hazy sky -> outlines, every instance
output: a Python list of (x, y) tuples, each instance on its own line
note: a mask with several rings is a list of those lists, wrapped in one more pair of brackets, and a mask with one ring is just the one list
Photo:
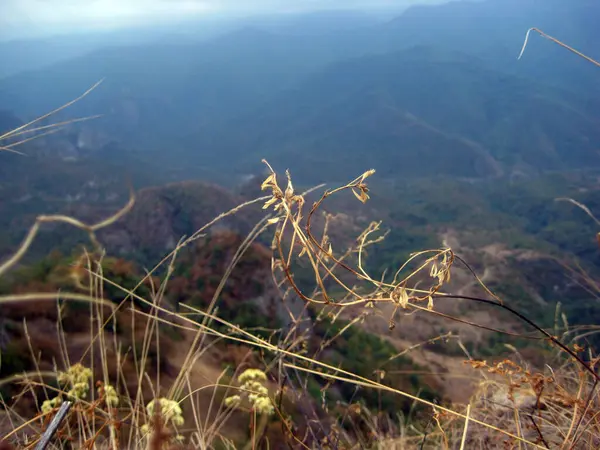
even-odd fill
[(207, 15), (219, 13), (231, 13), (246, 14), (254, 12), (262, 13), (325, 9), (347, 9), (351, 8), (396, 7), (400, 8), (415, 4), (441, 3), (445, 0), (0, 0), (0, 33), (18, 31), (22, 34), (26, 27), (31, 34), (37, 34), (43, 29), (59, 30), (63, 27), (69, 28), (106, 27), (151, 21), (166, 21), (170, 19), (195, 15)]

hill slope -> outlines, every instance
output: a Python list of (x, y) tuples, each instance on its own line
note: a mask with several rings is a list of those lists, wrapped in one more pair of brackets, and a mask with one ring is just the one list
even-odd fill
[[(556, 0), (550, 2), (489, 0), (484, 2), (453, 2), (443, 5), (412, 8), (392, 22), (321, 34), (297, 34), (297, 27), (281, 28), (276, 32), (260, 30), (259, 23), (207, 42), (195, 42), (189, 39), (171, 39), (164, 42), (124, 47), (107, 47), (45, 68), (0, 80), (0, 104), (9, 106), (18, 116), (27, 119), (43, 113), (78, 95), (101, 78), (106, 78), (105, 85), (72, 110), (73, 115), (105, 114), (104, 118), (94, 123), (95, 128), (127, 147), (146, 150), (164, 151), (174, 147), (189, 155), (197, 151), (192, 142), (176, 140), (180, 136), (194, 133), (211, 134), (214, 128), (222, 128), (232, 120), (254, 112), (258, 106), (279, 95), (283, 89), (291, 88), (326, 66), (343, 60), (405, 49), (418, 45), (434, 45), (446, 51), (458, 50), (483, 58), (492, 69), (559, 85), (570, 90), (582, 92), (593, 99), (598, 86), (594, 68), (564, 50), (539, 39), (532, 39), (531, 48), (523, 62), (516, 60), (526, 28), (539, 26), (594, 56), (593, 44), (598, 38), (595, 24), (589, 19), (599, 15), (597, 3), (584, 0), (575, 0), (568, 5)], [(437, 105), (445, 116), (472, 118), (468, 113), (451, 101)], [(471, 84), (458, 79), (451, 85), (456, 89), (469, 92)], [(472, 130), (481, 124), (463, 120)], [(426, 94), (428, 87), (423, 87), (418, 95)], [(236, 131), (226, 128), (226, 135)]]
[(331, 174), (342, 169), (344, 173), (354, 173), (365, 167), (373, 167), (389, 177), (445, 175), (468, 177), (492, 176), (517, 169), (528, 172), (596, 166), (600, 164), (596, 143), (599, 139), (600, 107), (592, 101), (561, 90), (489, 69), (481, 60), (463, 54), (418, 47), (407, 51), (355, 59), (330, 67), (243, 118), (227, 123), (224, 128), (194, 136), (191, 140), (200, 150), (199, 156), (215, 163), (225, 155), (228, 166), (235, 164), (246, 170), (263, 157), (282, 165), (294, 167), (303, 176), (311, 174), (320, 179), (331, 179)]

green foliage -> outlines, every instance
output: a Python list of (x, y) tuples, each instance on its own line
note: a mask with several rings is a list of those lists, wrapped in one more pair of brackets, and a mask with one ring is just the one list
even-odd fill
[(28, 354), (23, 352), (23, 349), (13, 343), (9, 343), (4, 349), (0, 351), (0, 376), (3, 377), (17, 373), (20, 373), (28, 369), (30, 365), (30, 359)]
[[(271, 335), (273, 331), (280, 328), (280, 321), (275, 317), (271, 317), (263, 311), (256, 305), (249, 302), (241, 302), (233, 308), (223, 308), (219, 310), (219, 317), (243, 329), (263, 338), (267, 338)], [(218, 327), (223, 331), (231, 331), (223, 326)]]
[[(392, 268), (396, 269), (403, 265), (410, 257), (413, 252), (437, 248), (441, 245), (433, 233), (425, 231), (420, 228), (416, 227), (411, 229), (394, 229), (388, 236), (384, 244), (377, 247), (368, 254), (366, 267), (371, 271), (375, 271), (381, 274), (384, 270)], [(407, 267), (407, 273), (411, 268)]]
[[(111, 283), (105, 283), (103, 288), (106, 297), (115, 303), (119, 303), (129, 296), (127, 291), (131, 291), (148, 301), (151, 301), (151, 290), (147, 284), (143, 284), (134, 291), (143, 276), (132, 263), (119, 259), (107, 258), (103, 260), (103, 275), (106, 279), (111, 281)], [(149, 309), (148, 305), (133, 297), (133, 302), (139, 307), (143, 309)]]
[[(420, 367), (405, 357), (397, 357), (398, 351), (391, 343), (375, 335), (364, 331), (358, 326), (351, 326), (331, 343), (323, 355), (328, 363), (360, 376), (371, 379), (377, 380), (377, 372), (381, 370), (386, 373), (384, 381), (395, 388), (408, 390), (414, 393), (419, 392), (421, 397), (430, 400), (438, 398), (438, 395), (432, 387), (428, 386), (426, 381), (415, 374), (395, 374), (396, 371), (418, 371)], [(382, 395), (376, 390), (368, 389), (356, 391), (356, 387), (348, 383), (336, 384), (346, 402), (350, 398), (364, 402), (369, 409), (383, 411), (393, 416), (400, 410), (408, 412), (412, 404), (397, 396), (389, 395)], [(324, 320), (315, 324), (314, 330), (318, 343), (337, 335), (347, 323), (339, 320), (334, 323)]]
[[(31, 368), (31, 358), (28, 352), (20, 346), (13, 343), (8, 343), (4, 349), (0, 349), (0, 379), (3, 379), (9, 376), (27, 371)], [(7, 401), (14, 392), (15, 386), (6, 384), (0, 387), (0, 399)]]

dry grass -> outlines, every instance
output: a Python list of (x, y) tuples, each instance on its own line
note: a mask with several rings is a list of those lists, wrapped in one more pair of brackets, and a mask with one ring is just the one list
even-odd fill
[[(41, 216), (15, 254), (0, 266), (1, 277), (15, 268), (35, 238), (41, 223), (61, 221), (88, 232), (93, 251), (83, 254), (77, 268), (77, 288), (72, 292), (29, 292), (0, 297), (1, 307), (28, 302), (57, 302), (56, 339), (59, 350), (49, 367), (35, 344), (42, 341), (25, 321), (23, 328), (34, 369), (0, 381), (0, 385), (17, 385), (20, 391), (10, 399), (3, 399), (4, 413), (0, 418), (0, 429), (6, 430), (1, 445), (27, 449), (36, 447), (62, 401), (71, 400), (74, 404), (52, 441), (52, 448), (270, 448), (278, 444), (296, 448), (521, 448), (599, 448), (600, 438), (597, 356), (575, 344), (568, 328), (558, 337), (506, 305), (488, 289), (475, 272), (448, 247), (414, 253), (405, 264), (386, 274), (369, 274), (365, 268), (366, 249), (386, 238), (380, 223), (372, 223), (350, 247), (337, 252), (330, 241), (327, 215), (322, 229), (314, 230), (315, 219), (328, 198), (350, 190), (362, 203), (368, 201), (367, 172), (343, 186), (325, 191), (312, 207), (306, 208), (305, 193), (296, 193), (288, 172), (285, 189), (279, 185), (275, 171), (269, 166), (270, 174), (261, 187), (270, 194), (226, 211), (188, 237), (130, 289), (120, 286), (103, 274), (103, 250), (95, 232), (119, 220), (133, 206), (135, 195), (120, 212), (96, 224), (87, 224), (68, 216)], [(379, 309), (382, 305), (393, 305), (388, 325), (394, 327), (397, 314), (430, 314), (512, 336), (516, 333), (477, 324), (436, 311), (436, 301), (459, 299), (505, 310), (536, 333), (522, 336), (557, 350), (545, 367), (531, 368), (515, 350), (514, 358), (492, 363), (467, 359), (474, 373), (481, 376), (481, 385), (468, 405), (436, 403), (388, 383), (381, 370), (370, 379), (329, 363), (322, 357), (328, 347), (351, 328), (360, 326), (361, 315), (309, 352), (308, 311), (335, 321), (349, 308)], [(258, 201), (273, 211), (257, 224), (234, 254), (207, 308), (201, 309), (182, 303), (178, 313), (168, 299), (169, 282), (181, 250), (199, 239), (215, 223)], [(272, 230), (272, 277), (291, 325), (266, 337), (241, 328), (219, 316), (219, 299), (231, 272), (260, 235)], [(349, 400), (338, 414), (308, 398), (308, 381), (312, 376), (323, 380), (322, 395), (336, 382), (407, 399), (412, 405), (410, 412), (388, 417)], [(455, 263), (464, 265), (490, 298), (468, 297), (445, 291)], [(65, 332), (64, 302), (83, 301), (90, 305), (83, 335)], [(229, 342), (249, 352), (241, 357), (234, 373), (219, 369), (213, 358)], [(65, 123), (35, 128), (36, 121), (0, 137), (4, 140), (20, 139), (0, 148), (6, 152), (29, 140), (21, 138), (25, 132), (51, 132)], [(107, 286), (125, 292), (125, 299), (116, 305), (104, 296)], [(295, 271), (308, 266), (313, 276), (313, 286), (298, 282)], [(246, 381), (247, 368), (257, 369), (260, 386)], [(180, 333), (177, 343), (165, 331), (165, 326)], [(150, 286), (150, 295), (139, 295), (141, 286)], [(166, 360), (176, 365), (169, 370), (162, 365)]]
[(0, 152), (4, 151), (24, 155), (16, 149), (26, 143), (44, 136), (58, 132), (71, 124), (94, 119), (101, 116), (92, 116), (67, 120), (46, 125), (37, 125), (41, 122), (52, 117), (76, 103), (84, 98), (96, 89), (103, 82), (100, 80), (80, 96), (48, 113), (41, 116), (15, 129), (0, 135)]
[[(179, 437), (195, 448), (234, 447), (225, 430), (229, 421), (241, 422), (240, 413), (225, 399), (243, 393), (233, 377), (221, 373), (214, 382), (200, 386), (192, 383), (199, 365), (221, 341), (234, 342), (261, 353), (262, 372), (269, 375), (268, 394), (285, 439), (293, 446), (346, 448), (358, 445), (382, 448), (494, 447), (497, 441), (530, 448), (544, 448), (559, 441), (568, 446), (593, 443), (596, 438), (596, 406), (594, 365), (577, 356), (579, 348), (570, 349), (553, 336), (549, 341), (576, 358), (563, 361), (553, 375), (538, 374), (509, 360), (492, 366), (471, 360), (474, 369), (494, 374), (497, 378), (485, 380), (480, 392), (467, 407), (437, 404), (385, 383), (385, 379), (362, 377), (322, 361), (318, 356), (350, 327), (358, 326), (359, 317), (326, 341), (315, 355), (308, 355), (303, 347), (307, 333), (300, 327), (310, 306), (335, 318), (343, 309), (361, 305), (371, 308), (390, 303), (395, 306), (394, 313), (438, 314), (432, 299), (457, 297), (443, 291), (455, 258), (450, 248), (419, 252), (394, 273), (391, 281), (369, 275), (364, 269), (364, 249), (379, 242), (379, 224), (373, 224), (357, 238), (356, 245), (337, 255), (327, 237), (327, 220), (318, 240), (310, 222), (327, 197), (350, 189), (364, 202), (368, 191), (365, 181), (370, 171), (342, 187), (325, 192), (304, 218), (304, 194), (295, 194), (289, 173), (285, 191), (278, 186), (274, 171), (262, 186), (273, 194), (259, 199), (275, 209), (275, 217), (266, 216), (251, 232), (235, 254), (209, 306), (203, 310), (181, 303), (181, 313), (174, 312), (166, 299), (170, 274), (174, 269), (179, 252), (205, 232), (207, 226), (183, 241), (139, 283), (147, 283), (163, 264), (167, 273), (148, 299), (107, 279), (102, 273), (99, 252), (85, 256), (86, 276), (78, 282), (87, 288), (87, 294), (27, 294), (36, 300), (70, 299), (91, 301), (87, 347), (78, 361), (73, 360), (67, 334), (58, 325), (62, 364), (57, 363), (53, 371), (36, 370), (4, 381), (22, 383), (22, 393), (6, 408), (14, 429), (4, 438), (26, 448), (36, 444), (59, 403), (42, 403), (57, 398), (76, 400), (53, 445), (93, 448), (158, 448), (178, 444)], [(284, 302), (294, 295), (304, 301), (305, 307), (300, 313), (288, 310), (292, 326), (276, 340), (260, 337), (218, 317), (219, 296), (231, 271), (256, 238), (273, 226), (273, 275)], [(348, 405), (356, 430), (349, 431), (318, 415), (303, 420), (319, 422), (317, 428), (293, 422), (284, 402), (302, 392), (306, 375), (320, 377), (326, 382), (349, 383), (359, 388), (379, 390), (383, 394), (403, 397), (430, 412), (424, 428), (406, 418), (383, 418), (367, 410)], [(158, 366), (169, 340), (159, 328), (162, 324), (182, 331), (186, 349), (173, 377), (166, 375)], [(245, 437), (254, 449), (266, 442), (263, 438), (269, 419), (250, 406), (246, 411), (251, 429)], [(314, 273), (315, 287), (310, 292), (296, 284), (293, 269), (295, 260), (306, 257)], [(84, 395), (72, 395), (76, 385), (64, 374), (78, 367), (79, 361), (87, 361), (90, 370)], [(123, 337), (107, 330), (125, 314), (132, 321), (130, 342), (137, 344), (126, 348)], [(120, 288), (128, 295), (122, 303), (105, 309), (103, 286)], [(165, 398), (173, 408), (182, 408), (189, 415), (175, 419), (168, 409), (152, 414), (148, 407), (152, 401)], [(40, 412), (27, 418), (18, 413), (18, 402), (28, 396), (35, 398)], [(526, 405), (521, 394), (522, 390), (535, 393), (535, 402)], [(220, 215), (215, 222), (254, 202), (249, 202)], [(8, 271), (19, 259), (14, 257), (2, 266)], [(498, 300), (473, 299), (505, 308)], [(13, 296), (2, 301), (21, 301), (25, 296)], [(107, 397), (107, 392), (114, 393), (119, 403)], [(77, 226), (75, 219), (66, 221)]]

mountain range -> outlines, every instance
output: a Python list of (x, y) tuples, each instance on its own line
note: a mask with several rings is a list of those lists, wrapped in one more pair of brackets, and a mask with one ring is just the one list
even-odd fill
[[(95, 235), (105, 251), (98, 266), (108, 282), (88, 279), (89, 234), (66, 224), (44, 223), (19, 266), (0, 278), (0, 294), (102, 290), (103, 297), (117, 303), (131, 297), (112, 282), (168, 309), (185, 311), (184, 318), (206, 320), (185, 307), (215, 308), (214, 314), (275, 343), (295, 325), (306, 340), (302, 351), (368, 379), (374, 376), (409, 393), (438, 401), (470, 401), (473, 373), (464, 358), (496, 358), (513, 351), (533, 366), (542, 366), (550, 360), (537, 343), (489, 331), (496, 328), (529, 335), (533, 329), (495, 306), (458, 298), (435, 298), (433, 314), (402, 311), (398, 304), (355, 305), (337, 310), (306, 302), (287, 284), (292, 278), (304, 293), (318, 287), (309, 259), (291, 251), (291, 272), (278, 271), (283, 265), (272, 259), (275, 225), (256, 227), (273, 209), (245, 202), (271, 193), (260, 189), (269, 173), (263, 158), (275, 169), (280, 187), (286, 187), (286, 168), (296, 194), (325, 182), (306, 198), (304, 216), (321, 194), (349, 182), (372, 168), (377, 170), (368, 180), (370, 200), (363, 205), (347, 190), (326, 198), (311, 224), (318, 240), (327, 222), (327, 237), (336, 256), (357, 245), (357, 237), (375, 221), (380, 222), (382, 241), (361, 253), (361, 267), (375, 279), (388, 280), (417, 251), (450, 247), (457, 258), (443, 290), (462, 296), (492, 298), (478, 281), (483, 282), (508, 306), (559, 335), (558, 315), (572, 327), (599, 322), (600, 310), (597, 299), (600, 259), (596, 214), (600, 217), (600, 68), (532, 32), (522, 59), (517, 59), (528, 29), (535, 26), (598, 59), (600, 3), (595, 0), (481, 0), (412, 7), (397, 16), (325, 11), (304, 15), (258, 17), (201, 28), (200, 23), (173, 24), (160, 30), (131, 30), (120, 33), (0, 43), (0, 60), (14, 63), (0, 69), (0, 135), (75, 98), (100, 79), (105, 81), (73, 106), (38, 124), (42, 127), (74, 118), (101, 116), (61, 127), (17, 147), (22, 155), (0, 150), (0, 263), (15, 252), (40, 214), (63, 214), (94, 224), (122, 209), (133, 191), (136, 200), (128, 213)], [(28, 370), (52, 370), (65, 349), (78, 360), (91, 334), (84, 305), (35, 301), (11, 305), (0, 312), (1, 378)], [(309, 377), (303, 389), (310, 395), (290, 399), (301, 423), (332, 421), (345, 404), (361, 405), (379, 424), (387, 415), (417, 417), (420, 413), (410, 401), (344, 383)], [(268, 367), (265, 354), (207, 334), (210, 350), (193, 364), (202, 383), (220, 384), (226, 367)], [(161, 350), (151, 347), (149, 365), (166, 380), (176, 377), (188, 360), (181, 351), (198, 337), (161, 322)], [(123, 348), (132, 355), (146, 321), (135, 324), (128, 308), (121, 308), (110, 339), (132, 328)], [(341, 275), (323, 278), (333, 298), (344, 295), (338, 280), (360, 293), (367, 283), (338, 266)], [(137, 282), (186, 237), (196, 237), (141, 285)], [(52, 339), (59, 316), (68, 338), (58, 346)], [(124, 360), (123, 376), (132, 381), (141, 367)], [(240, 205), (244, 206), (206, 230), (201, 227)], [(273, 419), (266, 435), (277, 436), (286, 431)], [(585, 336), (590, 347), (600, 348), (600, 337), (591, 332)], [(356, 252), (347, 252), (343, 263), (358, 268)], [(10, 398), (17, 390), (7, 384), (0, 386), (0, 396)], [(416, 286), (432, 282), (427, 273), (413, 277)], [(232, 436), (248, 425), (230, 422)], [(26, 356), (40, 351), (40, 368)], [(131, 306), (145, 311), (144, 303), (132, 297)], [(257, 228), (263, 231), (256, 239), (245, 240)]]
[[(557, 45), (532, 33), (522, 60), (517, 60), (527, 30), (534, 25), (595, 58), (598, 30), (593, 20), (600, 12), (596, 1), (487, 0), (411, 8), (393, 20), (384, 21), (328, 12), (289, 20), (250, 21), (211, 38), (172, 34), (161, 40), (99, 44), (39, 62), (29, 60), (18, 72), (0, 79), (0, 131), (13, 128), (78, 96), (98, 80), (106, 79), (97, 89), (54, 120), (102, 114), (102, 118), (80, 123), (20, 147), (27, 157), (1, 153), (0, 210), (3, 249), (13, 249), (37, 214), (59, 211), (94, 219), (119, 208), (127, 199), (129, 182), (140, 192), (135, 210), (103, 236), (112, 251), (148, 263), (170, 249), (182, 234), (190, 234), (205, 221), (257, 192), (265, 170), (260, 160), (265, 157), (280, 172), (289, 167), (297, 187), (348, 181), (371, 167), (377, 169), (371, 210), (348, 206), (346, 224), (351, 230), (369, 219), (385, 218), (392, 230), (385, 248), (376, 251), (370, 263), (378, 269), (424, 247), (440, 245), (449, 232), (478, 260), (492, 244), (508, 247), (510, 255), (533, 249), (551, 274), (549, 257), (578, 258), (595, 271), (600, 265), (596, 252), (594, 224), (554, 197), (571, 196), (595, 206), (600, 166), (600, 105), (598, 68)], [(73, 244), (72, 235), (48, 232), (38, 253)], [(251, 214), (226, 224), (240, 233), (247, 232), (256, 216)], [(515, 274), (497, 270), (500, 285)], [(531, 290), (543, 290), (543, 283), (528, 279)], [(555, 302), (559, 295), (546, 290), (543, 295)], [(567, 282), (559, 280), (557, 292), (566, 292)], [(0, 58), (11, 58), (5, 43)]]
[[(527, 28), (535, 25), (593, 54), (595, 28), (588, 20), (599, 12), (597, 3), (580, 0), (566, 6), (561, 2), (489, 0), (485, 2), (451, 2), (443, 5), (412, 8), (393, 21), (321, 33), (306, 25), (306, 34), (253, 24), (214, 39), (196, 42), (191, 39), (104, 47), (40, 70), (31, 70), (0, 80), (0, 104), (22, 119), (30, 119), (77, 96), (96, 81), (106, 78), (100, 88), (70, 110), (72, 116), (104, 115), (99, 119), (77, 127), (79, 134), (93, 128), (99, 149), (110, 139), (126, 149), (142, 151), (161, 163), (161, 167), (182, 170), (181, 178), (204, 176), (197, 168), (208, 169), (219, 182), (233, 174), (252, 173), (265, 155), (286, 167), (294, 165), (301, 176), (330, 177), (342, 155), (366, 155), (343, 169), (346, 174), (370, 165), (384, 171), (386, 176), (429, 176), (437, 173), (465, 177), (486, 177), (519, 172), (530, 173), (561, 168), (598, 167), (596, 151), (599, 101), (594, 67), (557, 46), (533, 37), (523, 60), (516, 61)], [(314, 172), (316, 159), (323, 170)]]

